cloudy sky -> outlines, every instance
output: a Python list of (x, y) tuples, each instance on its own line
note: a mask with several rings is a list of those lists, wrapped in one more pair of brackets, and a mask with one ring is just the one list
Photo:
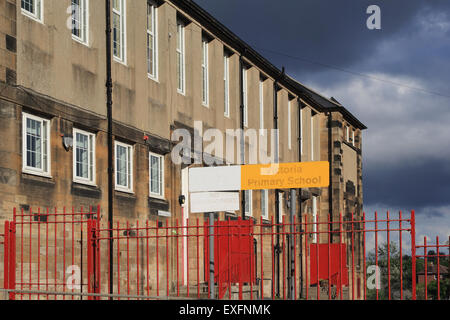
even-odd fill
[[(338, 0), (194, 0), (279, 68), (285, 65), (287, 73), (306, 85), (311, 87), (328, 96), (333, 96), (369, 127), (363, 136), (364, 176), (364, 203), (367, 212), (393, 210), (417, 210), (418, 238), (439, 236), (447, 238), (450, 234), (450, 0)], [(365, 12), (370, 5), (378, 5), (381, 9), (381, 30), (370, 30), (365, 26), (369, 15)]]

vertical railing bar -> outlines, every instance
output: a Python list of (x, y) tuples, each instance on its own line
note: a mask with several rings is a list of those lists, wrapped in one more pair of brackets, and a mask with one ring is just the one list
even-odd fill
[(317, 300), (320, 300), (320, 289), (321, 291), (320, 282), (320, 270), (319, 266), (320, 262), (319, 249), (320, 242), (319, 225), (320, 218), (318, 213), (316, 211), (315, 213), (315, 218), (316, 216), (315, 223), (315, 230), (316, 242), (315, 240), (316, 248), (316, 262), (317, 282), (317, 288), (316, 292)]
[(345, 262), (342, 256), (342, 249), (344, 248), (345, 251), (346, 247), (343, 242), (343, 227), (342, 212), (339, 212), (339, 261), (339, 267), (340, 273), (339, 271), (340, 277), (340, 299), (343, 300), (343, 263)]
[(400, 269), (400, 299), (403, 300), (403, 259), (402, 240), (402, 213), (403, 212), (399, 211), (399, 249)]
[[(116, 231), (117, 237), (117, 291), (120, 296), (121, 291), (120, 284), (120, 255), (121, 257), (120, 250), (120, 223), (118, 220), (117, 225), (117, 233)], [(121, 298), (117, 299), (120, 300), (120, 299)]]
[(378, 218), (376, 210), (375, 213), (375, 256), (376, 274), (376, 300), (379, 300), (379, 293), (378, 282), (380, 281), (378, 271)]
[(140, 239), (139, 220), (137, 220), (136, 225), (136, 236), (137, 234), (136, 241), (137, 260), (136, 262), (137, 266), (137, 294), (139, 297), (140, 293), (140, 242), (139, 244)]
[(260, 255), (261, 265), (260, 269), (261, 285), (261, 300), (265, 299), (264, 298), (264, 269), (263, 264), (264, 266), (263, 253), (263, 231), (264, 233), (263, 224), (263, 218), (261, 215), (260, 220)]
[(390, 226), (389, 211), (387, 211), (387, 224), (386, 222), (387, 228), (387, 254), (388, 274), (388, 300), (391, 300), (391, 266), (390, 255), (391, 257), (390, 250)]
[(425, 276), (424, 282), (425, 300), (428, 300), (428, 264), (427, 245), (427, 239), (425, 235), (424, 237), (424, 278)]
[(330, 214), (327, 215), (328, 219), (328, 224), (327, 222), (328, 229), (328, 299), (330, 300), (332, 299), (331, 290), (332, 292), (331, 277), (331, 254), (330, 250), (331, 242), (331, 233), (332, 229), (331, 222)]
[(354, 253), (355, 249), (354, 232), (354, 213), (352, 210), (351, 217), (351, 239), (352, 259), (352, 300), (355, 300), (355, 264)]
[(309, 216), (305, 215), (305, 284), (306, 296), (306, 300), (309, 300), (309, 292), (308, 273), (308, 258), (309, 254), (308, 241), (309, 236), (308, 231), (308, 217)]
[(363, 273), (364, 285), (363, 283), (364, 291), (364, 300), (367, 300), (367, 277), (366, 258), (366, 221), (365, 212), (363, 212), (363, 231), (364, 229), (363, 236)]
[[(41, 261), (40, 254), (40, 247), (41, 233), (40, 235), (41, 227), (41, 209), (39, 206), (38, 211), (38, 224), (37, 222), (38, 228), (38, 249), (37, 253), (38, 259), (38, 268), (37, 283), (38, 291), (40, 291), (40, 259)], [(37, 295), (37, 299), (40, 300), (40, 295)], [(31, 264), (31, 261), (30, 262)]]
[(440, 244), (439, 237), (438, 235), (436, 238), (436, 244), (437, 266), (437, 300), (440, 300), (440, 249), (439, 242)]
[(148, 235), (149, 229), (148, 220), (146, 220), (146, 269), (147, 287), (147, 296), (150, 296), (150, 287), (149, 270), (149, 233)]

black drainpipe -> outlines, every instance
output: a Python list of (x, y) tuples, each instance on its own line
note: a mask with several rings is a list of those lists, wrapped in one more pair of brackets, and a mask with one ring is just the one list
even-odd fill
[[(280, 254), (281, 250), (280, 245), (280, 231), (279, 218), (280, 220), (279, 214), (280, 206), (279, 191), (278, 188), (275, 192), (275, 202), (276, 228), (276, 246), (275, 250), (276, 256), (276, 267), (277, 271), (276, 276), (276, 296), (280, 298)], [(274, 83), (274, 112), (274, 129), (278, 130), (278, 91), (279, 87), (277, 78)], [(279, 147), (278, 143), (279, 137), (277, 132), (277, 138), (275, 141), (276, 148), (275, 149), (275, 155), (276, 163), (280, 162), (279, 161)], [(285, 68), (283, 67), (279, 78), (283, 78), (285, 73)]]
[[(333, 159), (332, 134), (332, 113), (328, 111), (328, 151), (329, 171), (329, 175), (330, 181), (328, 193), (329, 193), (329, 206), (330, 218), (331, 224), (330, 222), (331, 229), (333, 226), (333, 197), (332, 190), (333, 192), (332, 181), (332, 163)], [(333, 242), (333, 237), (329, 237), (331, 238), (331, 242)]]
[[(242, 152), (245, 151), (245, 143), (244, 138), (245, 136), (243, 132), (244, 128), (244, 94), (243, 89), (244, 91), (243, 85), (244, 87), (243, 79), (244, 63), (242, 54), (240, 54), (239, 59), (239, 67), (240, 73), (239, 77), (240, 83), (240, 127), (242, 131), (241, 134), (240, 150), (241, 152), (240, 157), (241, 155), (241, 164), (244, 164), (245, 160), (245, 153)], [(245, 220), (245, 205), (246, 201), (245, 196), (245, 191), (241, 191), (241, 203), (242, 211), (241, 209), (242, 219)]]
[[(109, 244), (109, 271), (110, 281), (109, 293), (113, 295), (113, 244), (114, 246), (113, 237), (113, 182), (114, 184), (113, 175), (113, 155), (112, 114), (112, 107), (113, 103), (112, 98), (112, 90), (113, 86), (112, 81), (112, 69), (111, 61), (112, 57), (111, 46), (111, 5), (110, 0), (106, 0), (106, 74), (107, 101), (108, 141), (108, 212), (109, 234), (110, 239)], [(97, 213), (99, 216), (100, 212)]]
[[(299, 195), (298, 199), (299, 213), (300, 235), (299, 239), (300, 243), (299, 248), (300, 272), (300, 297), (304, 296), (303, 295), (303, 272), (302, 274), (303, 267), (302, 263), (303, 249), (302, 251), (303, 246), (302, 221), (302, 199), (301, 197), (302, 193), (302, 189), (299, 189)], [(301, 114), (304, 104), (299, 98), (297, 99), (298, 103), (298, 139), (299, 143), (298, 148), (298, 152), (299, 162), (302, 162), (302, 143), (303, 145), (302, 136), (302, 118)]]

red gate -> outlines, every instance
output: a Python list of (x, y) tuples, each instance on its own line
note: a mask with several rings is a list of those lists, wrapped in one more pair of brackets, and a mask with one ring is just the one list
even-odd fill
[[(253, 231), (253, 222), (250, 220), (243, 220), (239, 219), (237, 220), (219, 221), (215, 222), (214, 231), (214, 241), (215, 281), (218, 285), (219, 291), (219, 299), (223, 298), (227, 289), (228, 289), (231, 296), (231, 287), (234, 283), (239, 285), (239, 297), (242, 298), (243, 286), (246, 282), (251, 288), (255, 281), (255, 259)], [(205, 240), (205, 261), (209, 261), (209, 231)], [(209, 265), (205, 263), (205, 276), (209, 277)], [(252, 296), (252, 291), (249, 292)]]

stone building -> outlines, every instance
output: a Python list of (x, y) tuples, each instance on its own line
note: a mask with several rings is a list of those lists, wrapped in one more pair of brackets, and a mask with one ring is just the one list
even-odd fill
[[(272, 64), (194, 2), (185, 0), (154, 0), (144, 1), (114, 0), (112, 13), (113, 29), (112, 49), (114, 164), (114, 212), (116, 220), (180, 221), (184, 225), (188, 218), (203, 218), (203, 214), (190, 214), (186, 203), (183, 214), (179, 201), (180, 194), (187, 196), (187, 166), (173, 163), (170, 154), (176, 143), (170, 138), (176, 129), (185, 129), (194, 133), (195, 121), (201, 121), (204, 130), (216, 128), (224, 132), (228, 129), (279, 129), (279, 162), (330, 161), (331, 184), (329, 188), (299, 190), (298, 218), (304, 217), (325, 219), (329, 213), (333, 219), (339, 219), (339, 213), (360, 215), (362, 208), (362, 131), (366, 127), (335, 99), (328, 99), (292, 78)], [(107, 148), (105, 10), (104, 1), (80, 0), (0, 0), (0, 167), (0, 220), (10, 219), (14, 208), (45, 207), (86, 207), (100, 205), (102, 218), (106, 218), (108, 205)], [(248, 192), (244, 202), (245, 212), (221, 213), (220, 218), (243, 216), (267, 220), (288, 214), (288, 190)], [(245, 154), (250, 153), (248, 140), (245, 144)]]

